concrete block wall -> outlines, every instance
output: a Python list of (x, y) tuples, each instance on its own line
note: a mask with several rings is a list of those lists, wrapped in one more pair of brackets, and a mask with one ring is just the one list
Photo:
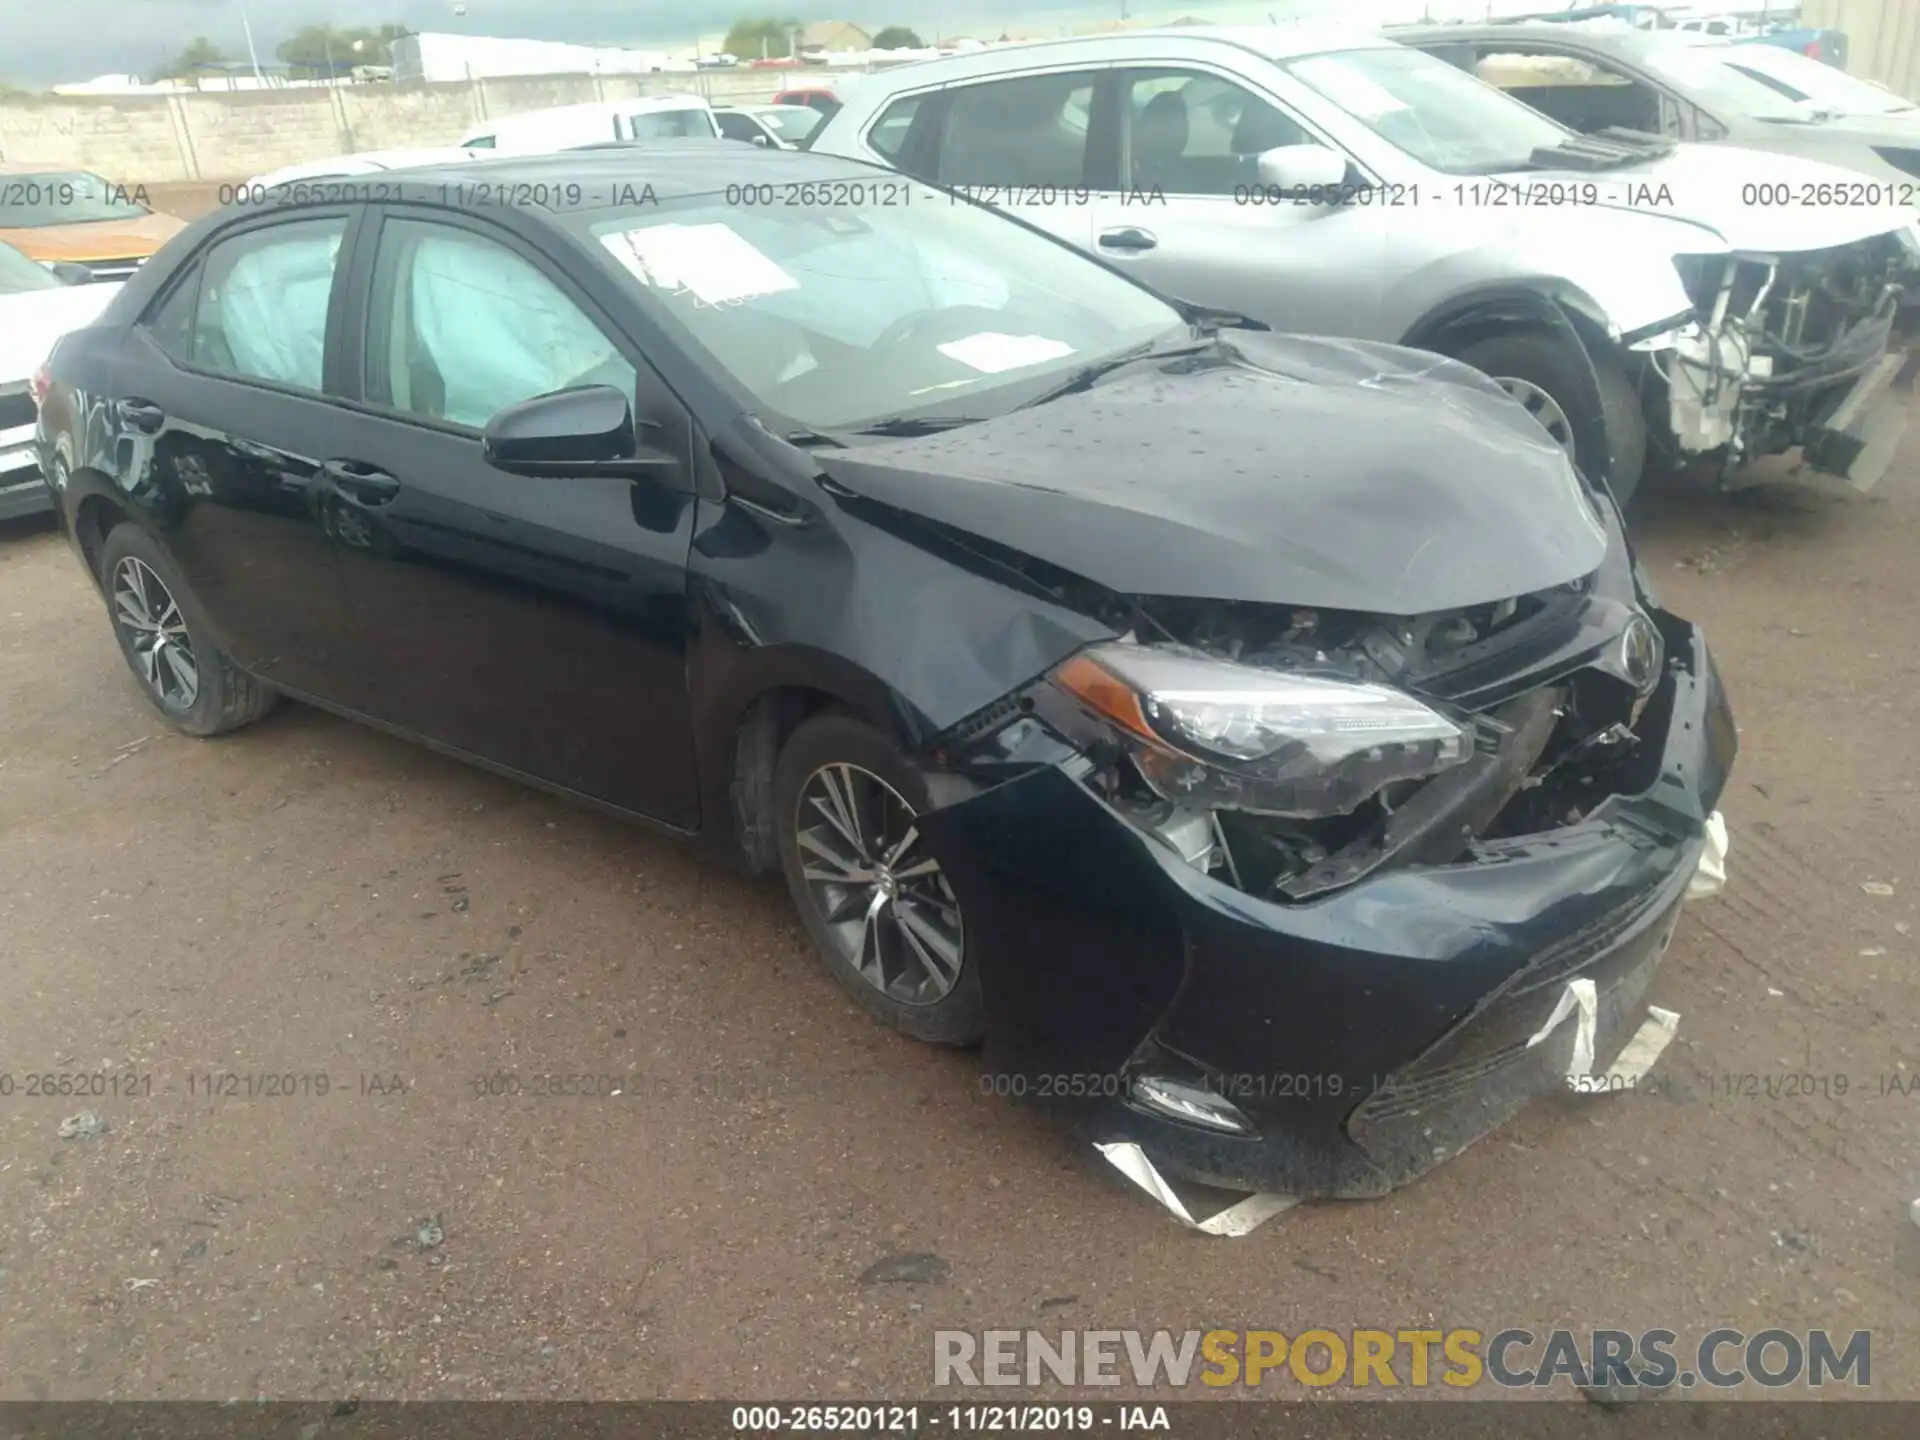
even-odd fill
[(126, 185), (245, 179), (279, 167), (346, 152), (450, 144), (487, 120), (559, 105), (678, 93), (703, 94), (716, 104), (763, 102), (786, 86), (836, 83), (831, 73), (751, 69), (651, 75), (541, 75), (483, 80), (164, 95), (12, 98), (0, 103), (0, 162), (91, 170)]
[(79, 102), (60, 98), (14, 98), (0, 103), (0, 161), (92, 170), (117, 180), (135, 177), (161, 179), (188, 178), (173, 99), (163, 96), (132, 96)]

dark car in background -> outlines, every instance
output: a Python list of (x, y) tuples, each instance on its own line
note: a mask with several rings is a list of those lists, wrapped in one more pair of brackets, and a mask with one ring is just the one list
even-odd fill
[[(1598, 999), (1590, 1038), (1602, 1064), (1632, 1027), (1703, 855), (1736, 744), (1726, 700), (1700, 631), (1660, 608), (1640, 581), (1614, 505), (1495, 383), (1463, 365), (1388, 345), (1277, 336), (1171, 302), (1035, 229), (875, 166), (715, 141), (383, 175), (377, 203), (308, 203), (208, 217), (146, 267), (100, 321), (56, 348), (40, 440), (62, 519), (139, 684), (169, 722), (202, 736), (246, 725), (285, 693), (781, 872), (826, 968), (879, 1020), (923, 1041), (988, 1044), (996, 1075), (1077, 1076), (1084, 1131), (1188, 1176), (1303, 1195), (1376, 1194), (1442, 1160), (1571, 1073), (1573, 1026), (1531, 1043), (1577, 981)], [(730, 195), (810, 185), (811, 203), (740, 206)], [(484, 179), (519, 203), (462, 209), (447, 199)]]

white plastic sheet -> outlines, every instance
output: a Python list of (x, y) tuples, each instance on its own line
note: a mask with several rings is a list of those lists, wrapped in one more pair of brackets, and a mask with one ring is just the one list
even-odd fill
[(1211, 1236), (1237, 1238), (1252, 1232), (1269, 1218), (1299, 1203), (1295, 1197), (1265, 1192), (1254, 1193), (1203, 1220), (1196, 1220), (1173, 1186), (1162, 1176), (1141, 1147), (1135, 1142), (1097, 1143), (1096, 1148), (1118, 1170), (1156, 1200), (1186, 1227)]

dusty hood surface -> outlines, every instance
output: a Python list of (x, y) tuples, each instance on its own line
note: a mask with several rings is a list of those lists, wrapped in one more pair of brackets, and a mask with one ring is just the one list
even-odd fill
[[(1671, 156), (1623, 169), (1589, 172), (1573, 170), (1528, 172), (1509, 177), (1524, 185), (1597, 185), (1600, 205), (1689, 220), (1709, 227), (1737, 251), (1760, 253), (1798, 252), (1842, 245), (1898, 230), (1916, 219), (1913, 208), (1890, 204), (1803, 203), (1802, 187), (1828, 185), (1842, 198), (1862, 181), (1860, 172), (1793, 155), (1723, 144), (1681, 145)], [(1746, 186), (1784, 186), (1792, 204), (1752, 204)]]
[(830, 479), (870, 499), (973, 533), (1125, 593), (1189, 596), (1407, 615), (1504, 599), (1577, 579), (1600, 566), (1607, 539), (1570, 463), (1527, 413), (1476, 370), (1424, 352), (1368, 342), (1231, 332), (1208, 354), (1124, 369), (1086, 392), (944, 433), (815, 455)]
[(0, 385), (25, 380), (47, 358), (56, 340), (67, 332), (90, 324), (122, 287), (116, 283), (95, 283), (0, 295)]

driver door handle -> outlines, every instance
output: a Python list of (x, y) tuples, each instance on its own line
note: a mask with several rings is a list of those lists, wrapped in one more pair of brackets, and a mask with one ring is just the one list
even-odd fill
[(329, 483), (350, 498), (364, 505), (382, 505), (392, 500), (399, 493), (400, 481), (385, 472), (352, 460), (333, 459), (323, 463), (322, 470)]
[(1153, 249), (1157, 246), (1157, 238), (1150, 232), (1137, 227), (1120, 227), (1102, 231), (1097, 238), (1101, 248), (1135, 253)]

